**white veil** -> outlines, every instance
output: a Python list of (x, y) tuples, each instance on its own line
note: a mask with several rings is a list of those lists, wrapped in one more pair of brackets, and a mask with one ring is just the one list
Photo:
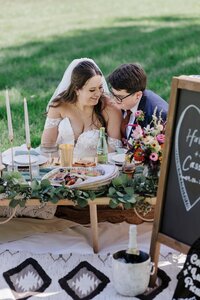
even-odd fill
[[(70, 63), (65, 72), (61, 81), (56, 89), (49, 102), (47, 106), (47, 112), (50, 104), (55, 97), (68, 88), (71, 82), (71, 76), (74, 69), (79, 63), (83, 61), (87, 61), (91, 62), (101, 71), (99, 67), (97, 65), (92, 59), (86, 58), (82, 58), (78, 59), (75, 59)], [(104, 76), (102, 74), (104, 92), (109, 94), (109, 90)]]

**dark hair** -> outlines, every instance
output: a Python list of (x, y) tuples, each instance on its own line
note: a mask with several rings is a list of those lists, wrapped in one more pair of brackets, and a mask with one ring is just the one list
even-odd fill
[[(102, 76), (102, 74), (99, 68), (92, 63), (92, 62), (86, 60), (81, 62), (73, 69), (71, 77), (71, 82), (68, 88), (53, 99), (52, 104), (57, 104), (55, 105), (50, 105), (53, 106), (59, 106), (61, 102), (62, 103), (65, 102), (72, 103), (76, 103), (77, 99), (76, 89), (80, 89), (85, 85), (88, 80), (94, 76), (98, 75)], [(102, 114), (103, 109), (104, 111), (105, 105), (105, 96), (106, 95), (102, 94), (99, 100), (97, 105), (94, 106), (94, 112), (102, 126), (106, 127), (106, 122)], [(93, 117), (92, 115), (92, 119), (93, 121)]]
[(144, 91), (146, 87), (147, 78), (145, 72), (139, 64), (134, 63), (130, 63), (128, 64), (123, 64), (114, 70), (108, 77), (108, 82), (111, 86), (112, 87), (117, 90), (121, 90), (123, 89), (127, 91), (128, 93), (140, 91)]

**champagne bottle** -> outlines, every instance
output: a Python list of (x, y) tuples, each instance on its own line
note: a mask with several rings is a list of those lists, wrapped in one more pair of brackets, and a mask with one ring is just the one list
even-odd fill
[(130, 225), (129, 230), (129, 240), (128, 249), (126, 251), (126, 256), (125, 258), (127, 263), (136, 263), (140, 262), (141, 258), (140, 257), (140, 252), (137, 247), (137, 230), (136, 225)]
[(100, 131), (99, 138), (97, 146), (97, 162), (100, 164), (106, 164), (108, 161), (108, 148), (106, 139), (105, 134), (105, 127), (101, 127), (99, 133)]

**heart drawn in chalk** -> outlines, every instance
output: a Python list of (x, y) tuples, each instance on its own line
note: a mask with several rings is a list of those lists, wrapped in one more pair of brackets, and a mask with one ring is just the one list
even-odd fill
[(175, 156), (176, 168), (178, 176), (180, 191), (186, 210), (188, 211), (194, 207), (200, 200), (200, 136), (200, 131), (199, 127), (200, 121), (200, 108), (194, 105), (188, 105), (182, 113), (178, 122), (175, 138)]

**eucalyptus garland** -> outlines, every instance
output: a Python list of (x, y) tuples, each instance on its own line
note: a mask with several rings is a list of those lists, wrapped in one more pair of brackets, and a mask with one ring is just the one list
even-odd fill
[[(31, 199), (39, 199), (41, 203), (47, 202), (51, 202), (55, 204), (61, 199), (68, 199), (73, 201), (75, 205), (82, 207), (87, 206), (89, 200), (93, 200), (98, 197), (102, 196), (111, 198), (109, 204), (111, 208), (115, 208), (121, 203), (126, 209), (133, 208), (137, 202), (142, 201), (145, 197), (139, 182), (143, 177), (142, 170), (136, 171), (137, 177), (136, 181), (124, 174), (122, 174), (112, 180), (109, 186), (101, 187), (99, 191), (71, 189), (63, 185), (63, 186), (56, 187), (52, 186), (49, 180), (45, 179), (41, 181), (33, 180), (30, 185), (19, 172), (5, 172), (0, 180), (0, 194), (5, 194), (5, 198), (10, 199), (9, 206), (11, 207), (15, 207), (19, 204), (21, 207), (25, 206), (27, 200), (31, 201)], [(154, 195), (153, 190), (151, 190), (152, 196)], [(145, 184), (145, 193), (147, 188)]]

